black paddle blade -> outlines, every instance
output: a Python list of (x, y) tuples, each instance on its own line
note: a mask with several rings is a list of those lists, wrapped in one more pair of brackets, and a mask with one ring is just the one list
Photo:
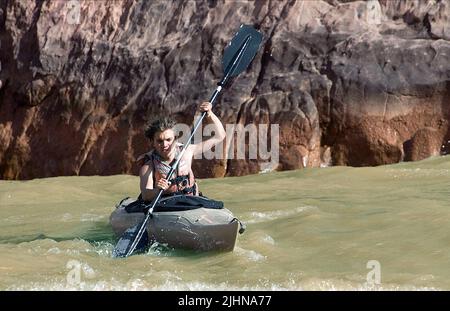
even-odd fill
[[(112, 254), (113, 258), (121, 258), (126, 257), (134, 240), (137, 236), (141, 226), (139, 224), (126, 230), (122, 235), (115, 247)], [(143, 233), (133, 253), (138, 253), (143, 251), (148, 247), (149, 241), (147, 232)]]
[(263, 37), (263, 35), (251, 26), (247, 25), (241, 25), (238, 31), (225, 49), (222, 63), (225, 77), (230, 78), (237, 75), (246, 69), (253, 59), (258, 50)]

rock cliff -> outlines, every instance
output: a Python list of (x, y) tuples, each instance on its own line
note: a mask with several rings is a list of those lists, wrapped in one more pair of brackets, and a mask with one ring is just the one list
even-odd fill
[[(281, 170), (334, 164), (360, 166), (394, 163), (404, 160), (414, 160), (450, 152), (450, 0), (304, 1), (299, 0), (221, 1), (130, 1), (0, 0), (0, 179), (25, 179), (63, 175), (100, 175), (130, 173), (137, 174), (134, 158), (148, 149), (142, 130), (146, 122), (155, 115), (174, 114), (180, 122), (191, 123), (196, 103), (208, 98), (221, 77), (221, 57), (225, 46), (241, 24), (255, 25), (265, 36), (262, 48), (252, 64), (221, 97), (214, 110), (225, 124), (279, 124), (279, 162), (267, 168)], [(242, 175), (261, 171), (263, 159), (195, 160), (194, 169), (200, 177)]]

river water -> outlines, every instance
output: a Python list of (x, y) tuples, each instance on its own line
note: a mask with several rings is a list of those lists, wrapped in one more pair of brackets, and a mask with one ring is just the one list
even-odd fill
[(248, 226), (246, 232), (239, 236), (235, 251), (227, 253), (202, 253), (169, 249), (163, 245), (153, 245), (147, 254), (133, 256), (126, 259), (112, 259), (111, 254), (115, 240), (108, 222), (115, 205), (123, 197), (137, 195), (138, 177), (123, 175), (103, 177), (62, 177), (22, 181), (0, 181), (0, 290), (450, 290), (450, 155), (417, 162), (366, 168), (334, 167), (281, 172), (220, 179), (199, 180), (201, 190), (209, 197), (224, 201), (227, 207)]

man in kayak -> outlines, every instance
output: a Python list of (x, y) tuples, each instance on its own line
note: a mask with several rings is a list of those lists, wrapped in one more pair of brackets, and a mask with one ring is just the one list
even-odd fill
[(212, 123), (215, 135), (202, 142), (195, 144), (190, 144), (183, 155), (170, 181), (166, 179), (171, 166), (176, 160), (182, 149), (183, 145), (177, 142), (175, 135), (174, 128), (176, 124), (174, 120), (169, 117), (162, 117), (154, 121), (147, 126), (145, 130), (145, 136), (150, 140), (153, 150), (137, 158), (137, 162), (141, 164), (140, 173), (140, 182), (141, 198), (145, 201), (151, 201), (157, 194), (160, 188), (164, 190), (163, 196), (167, 196), (180, 194), (189, 195), (198, 195), (199, 193), (191, 167), (193, 157), (204, 152), (209, 150), (214, 146), (222, 142), (226, 135), (224, 128), (220, 120), (211, 110), (212, 106), (210, 102), (202, 102), (198, 107), (196, 117), (203, 112), (207, 112), (205, 119)]

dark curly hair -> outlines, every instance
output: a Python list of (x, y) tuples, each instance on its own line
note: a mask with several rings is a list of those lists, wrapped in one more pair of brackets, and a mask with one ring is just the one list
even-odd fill
[(157, 119), (152, 120), (147, 124), (144, 132), (146, 137), (151, 140), (153, 140), (154, 135), (158, 132), (162, 132), (169, 129), (172, 129), (176, 124), (175, 120), (170, 117), (164, 116)]

